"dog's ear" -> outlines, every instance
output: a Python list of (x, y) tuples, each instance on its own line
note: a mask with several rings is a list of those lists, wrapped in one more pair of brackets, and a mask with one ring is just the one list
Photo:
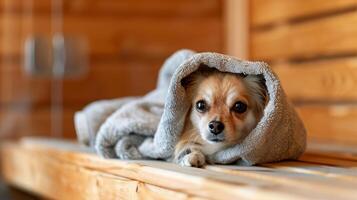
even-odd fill
[(266, 104), (266, 103), (268, 100), (268, 92), (266, 84), (266, 81), (263, 75), (242, 75), (243, 79), (248, 81), (248, 85), (249, 89), (253, 91), (260, 96), (259, 97), (259, 98), (262, 103)]
[(267, 92), (266, 80), (265, 79), (263, 75), (255, 75), (258, 77), (259, 81), (259, 85)]
[(266, 91), (267, 91), (266, 81), (263, 75), (250, 75), (244, 74), (240, 74), (238, 75), (244, 79), (251, 80), (252, 80), (257, 83), (260, 87)]
[(184, 78), (181, 81), (181, 85), (186, 89), (187, 89), (192, 86), (197, 82), (198, 82), (200, 78), (206, 77), (210, 75), (215, 69), (208, 67), (207, 65), (201, 64), (197, 70)]
[(267, 102), (269, 97), (268, 96), (268, 90), (266, 85), (266, 81), (263, 75), (257, 75), (259, 79), (259, 84), (263, 91), (262, 94), (263, 92), (262, 97), (265, 105)]
[(193, 85), (194, 79), (195, 79), (194, 76), (195, 78), (194, 74), (191, 74), (187, 76), (181, 80), (181, 85), (186, 89), (192, 85)]

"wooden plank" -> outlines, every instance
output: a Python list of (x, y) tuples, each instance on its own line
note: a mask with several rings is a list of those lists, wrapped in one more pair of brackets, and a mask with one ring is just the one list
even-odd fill
[[(335, 149), (334, 144), (329, 144), (324, 148), (323, 153), (319, 151), (318, 147), (321, 147), (322, 142), (317, 146), (314, 145), (317, 143), (309, 143), (307, 151), (304, 155), (299, 158), (300, 161), (286, 161), (275, 163), (262, 164), (256, 167), (226, 166), (218, 165), (210, 166), (206, 166), (206, 169), (222, 172), (227, 174), (245, 176), (253, 178), (263, 181), (270, 181), (271, 183), (278, 184), (291, 185), (297, 189), (306, 191), (312, 189), (321, 192), (325, 191), (325, 192), (329, 193), (329, 188), (325, 187), (326, 182), (331, 183), (335, 183), (339, 181), (343, 183), (348, 182), (353, 185), (357, 184), (357, 153), (352, 158), (351, 152), (356, 152), (356, 148), (349, 147), (344, 149), (344, 152), (334, 153)], [(321, 183), (316, 183), (316, 181), (321, 181)], [(312, 151), (311, 147), (314, 147)], [(335, 187), (332, 184), (331, 187)], [(343, 148), (342, 146), (338, 148)]]
[(307, 147), (308, 151), (313, 153), (317, 153), (325, 155), (327, 154), (330, 155), (336, 155), (336, 157), (349, 159), (356, 160), (357, 160), (357, 149), (355, 145), (338, 144), (334, 143), (320, 142), (310, 142)]
[[(201, 169), (181, 167), (171, 163), (150, 161), (129, 161), (107, 160), (101, 159), (87, 152), (87, 150), (67, 142), (33, 140), (28, 139), (19, 144), (9, 144), (2, 147), (3, 163), (3, 173), (8, 183), (51, 197), (58, 197), (55, 195), (69, 195), (73, 192), (82, 197), (86, 197), (98, 194), (98, 188), (94, 183), (98, 181), (92, 181), (96, 174), (108, 174), (114, 177), (129, 179), (150, 185), (155, 185), (161, 188), (204, 198), (221, 199), (234, 199), (238, 198), (251, 199), (312, 199), (332, 199), (336, 197), (347, 199), (354, 196), (356, 192), (353, 185), (348, 182), (335, 181), (340, 184), (327, 183), (320, 185), (322, 179), (316, 179), (319, 184), (317, 188), (326, 188), (321, 193), (315, 187), (315, 192), (308, 191), (296, 189), (293, 185), (283, 184), (277, 180), (272, 183), (270, 180), (258, 180), (253, 177), (239, 175), (235, 175)], [(107, 193), (112, 194), (112, 186), (106, 184)], [(330, 185), (329, 196), (324, 193)], [(89, 170), (92, 174), (86, 175), (83, 171)], [(75, 175), (72, 176), (70, 172), (71, 168), (75, 171)], [(252, 172), (256, 171), (257, 167), (252, 167)], [(293, 180), (297, 178), (295, 175), (289, 178)], [(71, 181), (73, 177), (78, 181)], [(49, 190), (49, 194), (44, 192)], [(45, 183), (42, 187), (38, 187)], [(312, 177), (311, 180), (316, 178)]]
[(277, 23), (294, 19), (304, 18), (336, 12), (357, 6), (357, 0), (341, 0), (337, 1), (315, 0), (304, 1), (298, 0), (254, 0), (251, 2), (252, 22), (252, 26), (259, 26), (273, 23)]
[[(80, 38), (88, 43), (89, 54), (95, 56), (116, 57), (122, 59), (130, 59), (135, 60), (145, 58), (157, 58), (161, 59), (168, 56), (173, 52), (182, 48), (189, 48), (201, 51), (221, 51), (223, 47), (222, 40), (222, 30), (220, 18), (206, 18), (208, 19), (190, 18), (160, 18), (148, 17), (128, 18), (113, 17), (104, 19), (93, 16), (65, 16), (63, 18), (63, 31), (66, 36)], [(23, 46), (26, 39), (32, 35), (42, 36), (50, 40), (49, 36), (53, 33), (49, 24), (50, 20), (49, 16), (36, 15), (32, 17), (27, 16), (23, 16), (5, 16), (6, 30), (2, 31), (0, 26), (0, 38), (4, 37), (7, 41), (6, 44), (0, 46), (0, 55), (6, 54), (20, 56), (23, 54)], [(15, 31), (16, 35), (12, 35)]]
[[(52, 111), (50, 107), (40, 107), (40, 108), (23, 105), (15, 108), (7, 107), (9, 108), (0, 107), (0, 140), (7, 138), (18, 138), (24, 136), (55, 136), (51, 134), (52, 130), (51, 126), (53, 125), (51, 121), (51, 117)], [(64, 108), (62, 114), (62, 119), (61, 117), (62, 124), (60, 125), (62, 128), (62, 137), (67, 138), (76, 138), (73, 122), (74, 111), (79, 110), (79, 106), (77, 109)]]
[[(342, 176), (333, 176), (332, 174), (329, 176), (324, 176), (323, 173), (302, 173), (299, 171), (287, 170), (279, 168), (273, 167), (280, 164), (269, 164), (268, 167), (261, 167), (257, 170), (248, 168), (244, 168), (237, 166), (207, 166), (206, 169), (228, 174), (232, 176), (239, 176), (253, 178), (261, 182), (269, 182), (276, 187), (279, 185), (283, 185), (299, 191), (304, 191), (308, 193), (314, 193), (314, 191), (319, 191), (318, 193), (332, 199), (337, 198), (346, 198), (346, 193), (344, 193), (349, 191), (343, 191), (346, 187), (339, 191), (339, 186), (345, 185), (348, 187), (352, 185), (357, 185), (357, 180), (356, 171), (355, 171), (349, 175)], [(331, 190), (334, 190), (335, 194), (331, 194)], [(339, 170), (343, 171), (346, 169), (338, 168)], [(315, 198), (319, 198), (318, 194)], [(339, 185), (338, 188), (334, 186)], [(298, 162), (304, 164), (303, 162)], [(301, 168), (297, 167), (299, 169)]]
[[(7, 158), (4, 157), (4, 171), (5, 179), (11, 179), (11, 182), (18, 187), (22, 188), (48, 198), (61, 199), (137, 199), (170, 199), (170, 197), (174, 197), (178, 199), (199, 199), (189, 195), (179, 192), (169, 190), (152, 185), (106, 173), (67, 163), (61, 163), (60, 160), (54, 159), (44, 155), (39, 155), (38, 159), (31, 160), (31, 153), (24, 153), (20, 151), (12, 151), (11, 155), (17, 159)], [(29, 165), (25, 166), (15, 164), (21, 160)], [(15, 177), (10, 175), (16, 173)], [(41, 162), (34, 162), (36, 160)]]
[[(102, 16), (124, 16), (128, 17), (143, 16), (172, 17), (198, 17), (219, 16), (221, 13), (221, 0), (198, 0), (194, 1), (188, 0), (173, 0), (169, 1), (153, 0), (149, 2), (145, 0), (123, 0), (119, 1), (113, 0), (98, 1), (94, 0), (63, 0), (63, 13), (66, 14), (91, 15)], [(50, 14), (51, 10), (51, 1), (45, 0), (30, 0), (26, 1), (18, 0), (10, 0), (12, 1), (0, 0), (0, 10), (4, 10), (6, 12), (11, 12), (20, 13), (24, 11), (30, 10), (34, 13)]]
[(341, 153), (333, 153), (321, 152), (318, 151), (314, 152), (308, 152), (307, 155), (321, 157), (325, 157), (337, 159), (343, 161), (350, 161), (356, 165), (357, 165), (357, 154)]
[[(307, 148), (305, 154), (299, 159), (305, 161), (286, 161), (278, 163), (273, 163), (263, 164), (262, 166), (270, 168), (277, 170), (289, 171), (307, 174), (312, 174), (340, 179), (347, 179), (350, 181), (356, 181), (357, 175), (357, 149), (355, 145), (338, 144), (334, 143), (318, 142), (314, 142), (308, 141)], [(353, 167), (346, 167), (346, 162), (347, 165)]]
[(227, 53), (233, 56), (235, 56), (241, 59), (248, 59), (249, 49), (248, 50), (249, 44), (249, 16), (248, 12), (249, 8), (249, 0), (225, 0), (225, 27), (226, 31), (225, 48)]
[(316, 141), (332, 143), (350, 145), (357, 145), (357, 105), (333, 105), (329, 106), (323, 105), (304, 105), (296, 107), (297, 111), (301, 117), (307, 129), (308, 136), (308, 140), (312, 141)]
[(336, 179), (351, 182), (355, 184), (357, 183), (357, 173), (356, 169), (346, 168), (338, 166), (332, 166), (315, 163), (315, 161), (311, 162), (293, 161), (286, 161), (284, 162), (268, 164), (263, 164), (264, 168), (265, 167), (271, 168), (278, 171), (298, 173), (315, 176), (325, 177), (328, 179)]
[[(354, 86), (357, 82), (357, 70), (356, 72), (357, 61), (355, 57), (350, 58), (346, 58), (312, 62), (306, 62), (299, 64), (283, 64), (273, 65), (273, 68), (280, 78), (283, 86), (289, 98), (298, 103), (297, 110), (303, 120), (308, 131), (308, 139), (312, 141), (320, 141), (332, 143), (356, 145), (357, 141), (356, 123), (357, 109), (356, 105), (352, 104), (346, 105), (341, 104), (335, 105), (325, 103), (328, 102), (356, 102), (355, 90)], [(305, 105), (300, 103), (312, 101), (317, 103), (311, 105)], [(324, 104), (315, 104), (325, 102)]]
[(298, 63), (300, 64), (288, 64), (290, 63), (272, 65), (273, 69), (279, 77), (282, 85), (288, 96), (292, 100), (296, 102), (314, 101), (325, 102), (339, 102), (356, 101), (357, 99), (357, 75), (357, 57), (353, 57), (351, 58), (346, 58), (326, 60)]
[[(113, 60), (114, 61), (96, 62), (90, 64), (88, 73), (78, 77), (68, 78), (63, 81), (63, 102), (65, 106), (80, 105), (84, 105), (90, 102), (100, 99), (109, 99), (124, 96), (132, 96), (143, 95), (155, 88), (159, 69), (164, 61), (132, 61), (132, 62)], [(4, 83), (0, 92), (0, 104), (19, 104), (48, 105), (51, 103), (51, 89), (52, 80), (48, 77), (32, 77), (26, 74), (20, 65), (12, 65), (0, 67), (0, 80)]]
[(250, 48), (251, 48), (251, 57), (255, 59), (272, 61), (273, 60), (300, 59), (305, 58), (314, 58), (320, 56), (345, 55), (351, 54), (356, 55), (357, 49), (357, 26), (353, 26), (357, 23), (357, 12), (350, 12), (338, 15), (291, 25), (283, 25), (269, 30), (252, 32)]
[(332, 143), (328, 143), (318, 142), (319, 143), (314, 142), (309, 144), (307, 150), (308, 148), (308, 154), (314, 156), (323, 157), (327, 157), (337, 159), (344, 161), (349, 161), (357, 163), (357, 149), (355, 145), (344, 145)]
[(332, 157), (326, 156), (318, 156), (314, 154), (305, 154), (299, 158), (300, 161), (309, 162), (327, 165), (334, 166), (343, 167), (352, 169), (356, 170), (357, 165), (357, 161), (346, 160)]
[[(350, 169), (339, 166), (331, 166), (313, 162), (293, 161), (283, 161), (285, 162), (263, 164), (262, 166), (269, 168), (273, 170), (290, 172), (297, 173), (308, 174), (306, 175), (322, 176), (328, 178), (334, 179), (338, 179), (350, 181), (356, 183), (357, 179), (357, 171), (354, 169)], [(310, 152), (306, 153), (303, 157), (308, 154)], [(320, 156), (316, 155), (314, 156), (318, 157)]]

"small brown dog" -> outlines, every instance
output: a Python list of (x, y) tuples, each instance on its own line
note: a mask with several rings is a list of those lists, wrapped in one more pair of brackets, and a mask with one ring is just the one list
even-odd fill
[(186, 120), (184, 130), (178, 143), (175, 148), (174, 161), (182, 166), (203, 167), (208, 161), (207, 157), (223, 149), (237, 144), (245, 138), (257, 124), (263, 114), (264, 107), (267, 100), (267, 93), (264, 79), (262, 77), (253, 75), (240, 75), (229, 73), (224, 73), (206, 66), (201, 66), (199, 70), (195, 72), (181, 82), (190, 96), (192, 104), (189, 115)]

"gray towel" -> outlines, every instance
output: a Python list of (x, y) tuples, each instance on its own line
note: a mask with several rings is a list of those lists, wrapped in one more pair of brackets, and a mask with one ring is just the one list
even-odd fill
[(239, 144), (216, 153), (209, 158), (211, 162), (223, 164), (234, 163), (248, 165), (298, 158), (304, 151), (306, 146), (306, 132), (304, 126), (292, 106), (288, 101), (277, 77), (266, 63), (258, 62), (242, 61), (232, 57), (216, 53), (198, 53), (188, 50), (180, 50), (167, 59), (160, 72), (156, 89), (143, 97), (138, 97), (96, 102), (88, 106), (82, 111), (76, 113), (75, 122), (78, 137), (82, 142), (87, 143), (93, 138), (95, 148), (99, 155), (108, 158), (131, 159), (169, 159), (172, 155), (184, 126), (185, 119), (190, 107), (190, 103), (184, 88), (181, 84), (181, 80), (198, 69), (201, 64), (211, 67), (223, 72), (257, 75), (261, 75), (265, 78), (269, 99), (264, 110), (264, 115), (248, 136)]

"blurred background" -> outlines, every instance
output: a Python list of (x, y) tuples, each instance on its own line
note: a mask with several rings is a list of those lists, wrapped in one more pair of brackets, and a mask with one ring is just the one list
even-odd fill
[(280, 77), (284, 88), (306, 124), (309, 141), (314, 141), (352, 146), (357, 145), (357, 0), (351, 0), (170, 0), (100, 0), (0, 0), (0, 140), (17, 138), (25, 136), (38, 136), (75, 138), (73, 123), (73, 113), (92, 101), (126, 96), (143, 95), (155, 87), (158, 71), (165, 58), (178, 49), (187, 48), (199, 51), (213, 51), (233, 55), (243, 59), (263, 60), (269, 63)]
[(74, 138), (73, 113), (92, 101), (126, 96), (143, 95), (156, 87), (157, 74), (164, 60), (173, 52), (181, 48), (188, 48), (200, 51), (224, 52), (223, 2), (219, 0), (177, 0), (169, 1), (155, 0), (151, 1), (139, 0), (107, 0), (101, 1), (85, 0), (1, 0), (0, 31), (0, 138), (16, 138), (29, 135)]
[(357, 118), (356, 102), (357, 96), (357, 0), (287, 0), (172, 0), (168, 1), (156, 0), (149, 1), (137, 0), (0, 0), (0, 139), (28, 136), (41, 136), (74, 138), (73, 113), (92, 101), (126, 96), (143, 95), (155, 87), (158, 71), (165, 58), (178, 49), (187, 48), (199, 51), (214, 51), (233, 55), (243, 59), (263, 60), (269, 63), (278, 74), (289, 97), (296, 106), (308, 129), (309, 139), (344, 144), (357, 144)]

